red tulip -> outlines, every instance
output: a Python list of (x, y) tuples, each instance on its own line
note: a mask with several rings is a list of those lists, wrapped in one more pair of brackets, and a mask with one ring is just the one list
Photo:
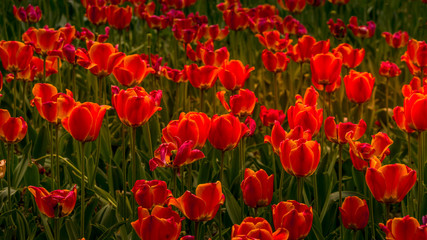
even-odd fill
[(56, 87), (50, 84), (40, 83), (34, 84), (33, 91), (34, 98), (31, 102), (32, 106), (36, 106), (39, 113), (41, 117), (45, 119), (49, 122), (56, 124), (60, 124), (62, 119), (68, 117), (71, 111), (74, 107), (75, 103), (72, 92), (68, 90), (66, 94), (62, 93), (58, 93)]
[(199, 35), (201, 35), (207, 40), (217, 41), (222, 40), (229, 34), (229, 28), (230, 27), (226, 26), (222, 29), (220, 29), (218, 24), (213, 25), (209, 25), (206, 24), (202, 25), (200, 31), (199, 30)]
[(105, 77), (111, 74), (114, 68), (119, 65), (125, 56), (125, 54), (118, 51), (112, 44), (108, 43), (99, 43), (95, 42), (86, 52), (84, 49), (78, 49), (76, 53), (79, 59), (77, 60), (78, 64), (90, 70), (92, 74), (96, 75), (98, 77)]
[(108, 8), (105, 6), (88, 5), (86, 8), (86, 16), (91, 23), (97, 26), (104, 24), (107, 22), (107, 12)]
[(60, 31), (55, 30), (47, 27), (38, 29), (31, 27), (22, 35), (23, 41), (27, 44), (31, 44), (34, 48), (36, 52), (44, 57), (48, 55), (52, 55), (54, 53), (58, 51), (62, 48), (64, 40), (64, 33)]
[(249, 18), (247, 13), (244, 9), (240, 8), (234, 8), (232, 9), (228, 9), (223, 11), (223, 18), (226, 24), (230, 29), (235, 31), (239, 30), (243, 30), (247, 28), (249, 25)]
[(347, 96), (350, 101), (360, 104), (365, 102), (369, 100), (371, 96), (374, 87), (375, 79), (371, 73), (363, 72), (359, 72), (351, 70), (349, 75), (346, 75), (344, 78), (345, 87)]
[(160, 2), (162, 5), (164, 9), (171, 9), (169, 8), (177, 9), (181, 9), (186, 8), (196, 3), (196, 0), (161, 0)]
[(139, 206), (143, 208), (152, 209), (153, 207), (158, 205), (163, 206), (172, 195), (171, 191), (167, 187), (166, 182), (158, 180), (147, 181), (145, 180), (137, 180), (134, 185), (132, 189), (132, 193), (134, 194), (135, 199)]
[(360, 65), (365, 55), (365, 51), (362, 47), (362, 49), (354, 49), (351, 45), (346, 43), (342, 43), (332, 50), (333, 53), (340, 53), (342, 57), (342, 65), (343, 65), (348, 68), (354, 68)]
[(327, 0), (330, 2), (337, 5), (343, 5), (347, 4), (350, 0)]
[[(325, 124), (324, 126), (325, 130), (325, 134), (328, 140), (335, 143), (340, 144), (345, 144), (348, 142), (347, 138), (350, 137), (353, 141), (361, 138), (365, 132), (367, 127), (366, 123), (362, 118), (357, 125), (353, 123), (349, 122), (336, 124), (335, 122), (335, 118), (330, 116), (325, 120)], [(347, 133), (348, 134), (350, 135), (346, 138)]]
[(304, 204), (298, 202), (293, 200), (289, 200), (272, 206), (273, 218), (274, 225), (276, 229), (283, 228), (287, 229), (289, 232), (289, 240), (297, 240), (304, 239), (309, 233), (311, 229), (313, 220), (313, 216), (312, 207), (309, 207)]
[(265, 67), (268, 71), (276, 73), (285, 71), (290, 60), (287, 58), (285, 53), (283, 52), (272, 53), (272, 52), (266, 49), (262, 51), (262, 60)]
[[(44, 71), (44, 60), (41, 59), (37, 57), (33, 56), (31, 62), (30, 61), (29, 81), (33, 81), (35, 78), (42, 79), (43, 79)], [(50, 76), (50, 75), (58, 73), (58, 62), (59, 60), (60, 61), (58, 57), (51, 56), (47, 56), (46, 59), (46, 77)], [(23, 75), (27, 74), (25, 70), (24, 72), (18, 73), (18, 79), (23, 78), (27, 78)], [(61, 63), (59, 62), (59, 67), (61, 67)]]
[(376, 24), (372, 21), (368, 21), (366, 26), (359, 26), (358, 23), (357, 17), (353, 16), (352, 16), (349, 21), (348, 27), (353, 33), (356, 37), (365, 38), (372, 38), (375, 32)]
[(318, 54), (311, 58), (310, 64), (312, 75), (312, 83), (318, 90), (322, 90), (330, 85), (333, 86), (337, 82), (341, 82), (341, 73), (342, 59), (331, 53), (327, 53), (325, 54)]
[(19, 142), (26, 136), (27, 130), (28, 129), (27, 124), (22, 117), (11, 117), (8, 111), (4, 109), (0, 109), (0, 140), (8, 144), (13, 144)]
[(258, 100), (253, 92), (247, 89), (240, 89), (239, 94), (231, 96), (229, 100), (230, 104), (230, 105), (226, 102), (225, 97), (225, 93), (227, 92), (223, 91), (217, 92), (217, 97), (226, 110), (230, 112), (234, 115), (239, 117), (240, 118), (244, 118), (252, 114), (254, 110), (255, 106), (255, 105)]
[(120, 30), (122, 30), (129, 27), (132, 17), (132, 9), (129, 5), (125, 8), (123, 7), (119, 7), (115, 5), (109, 5), (106, 11), (107, 16), (108, 24), (114, 28)]
[(260, 119), (263, 125), (269, 127), (273, 126), (274, 123), (275, 125), (275, 121), (277, 121), (281, 124), (283, 124), (284, 120), (285, 120), (286, 116), (283, 111), (284, 110), (268, 109), (264, 106), (261, 106), (260, 109)]
[(399, 128), (407, 133), (411, 133), (415, 131), (415, 130), (410, 127), (408, 122), (405, 116), (405, 112), (403, 107), (396, 106), (393, 110), (393, 118)]
[(337, 39), (342, 39), (346, 36), (347, 32), (347, 29), (345, 24), (342, 20), (338, 18), (336, 21), (336, 23), (331, 19), (327, 22), (329, 29), (332, 35)]
[(128, 87), (132, 87), (137, 85), (141, 83), (144, 78), (150, 73), (154, 73), (154, 69), (148, 66), (148, 64), (137, 54), (125, 56), (121, 62), (114, 67), (113, 74), (118, 81), (124, 86)]
[(211, 88), (215, 83), (217, 78), (218, 68), (214, 66), (204, 66), (200, 67), (195, 64), (190, 64), (192, 65), (186, 65), (185, 68), (185, 73), (189, 81), (193, 87), (198, 88), (204, 90)]
[(32, 47), (21, 42), (13, 41), (0, 41), (0, 58), (2, 62), (3, 66), (6, 71), (16, 73), (24, 70), (28, 68), (33, 55)]
[(168, 79), (174, 81), (175, 83), (186, 82), (188, 81), (187, 75), (185, 74), (185, 70), (183, 70), (173, 69), (167, 66), (163, 67), (162, 66), (161, 72), (162, 76), (163, 76)]
[(416, 181), (417, 177), (417, 173), (404, 164), (388, 164), (390, 165), (385, 165), (377, 169), (373, 168), (368, 168), (365, 176), (367, 185), (375, 198), (378, 202), (387, 203), (396, 203), (401, 202), (414, 185)]
[(198, 222), (203, 221), (207, 221), (212, 220), (215, 216), (220, 206), (224, 204), (225, 198), (224, 194), (222, 192), (221, 182), (217, 181), (216, 183), (211, 183), (201, 184), (197, 186), (196, 191), (196, 195), (192, 194), (190, 191), (186, 191), (181, 197), (177, 198), (173, 198), (169, 201), (169, 205), (172, 205), (178, 208), (189, 220)]
[(240, 186), (243, 193), (243, 198), (246, 205), (253, 208), (263, 207), (268, 206), (271, 202), (273, 196), (274, 180), (274, 175), (268, 176), (266, 172), (262, 169), (256, 172), (248, 168), (245, 170), (244, 179)]
[(407, 50), (401, 59), (406, 62), (410, 62), (414, 65), (419, 68), (423, 68), (427, 67), (427, 43), (424, 41), (418, 41), (414, 39), (411, 39), (408, 44), (407, 49)]
[[(149, 27), (149, 28), (153, 29), (162, 30), (168, 27), (169, 22), (167, 17), (163, 15), (159, 16), (153, 15), (146, 15), (144, 18), (146, 21)], [(153, 1), (152, 3), (154, 3)]]
[(144, 125), (151, 117), (154, 113), (161, 110), (160, 104), (160, 100), (162, 96), (162, 90), (154, 90), (148, 94), (143, 88), (138, 86), (125, 90), (121, 90), (116, 86), (112, 86), (112, 102), (113, 106), (116, 110), (118, 115), (121, 122), (126, 125), (135, 128)]
[(295, 96), (296, 100), (296, 104), (302, 103), (303, 105), (316, 107), (317, 105), (317, 100), (319, 96), (319, 94), (315, 89), (313, 86), (311, 86), (307, 88), (304, 94), (304, 97), (298, 94)]
[(303, 11), (305, 7), (306, 3), (306, 0), (278, 0), (278, 3), (283, 9), (292, 13), (299, 13)]
[(77, 190), (75, 184), (72, 190), (55, 190), (49, 193), (44, 187), (39, 187), (29, 186), (28, 189), (34, 197), (37, 205), (41, 213), (51, 218), (68, 216), (73, 210), (77, 199)]
[(68, 23), (66, 23), (64, 27), (59, 28), (58, 31), (61, 32), (64, 39), (63, 45), (70, 44), (74, 40), (76, 36), (75, 37), (76, 31), (75, 26), (73, 26)]
[(282, 19), (278, 16), (275, 16), (276, 22), (276, 27), (278, 31), (282, 34), (293, 34), (298, 36), (302, 36), (307, 34), (307, 30), (304, 25), (300, 23), (297, 19), (294, 18), (290, 15), (289, 15)]
[(249, 131), (246, 126), (242, 123), (234, 116), (230, 114), (220, 115), (222, 116), (214, 115), (212, 118), (211, 127), (208, 138), (210, 143), (213, 147), (222, 151), (226, 151), (234, 149), (240, 141), (241, 137), (245, 135)]
[(404, 111), (405, 119), (411, 129), (421, 132), (427, 130), (427, 120), (421, 113), (426, 109), (427, 97), (424, 93), (416, 92), (414, 92), (414, 93), (404, 99)]
[(155, 239), (162, 240), (178, 240), (181, 230), (181, 219), (178, 213), (174, 211), (169, 207), (155, 206), (150, 214), (149, 209), (138, 207), (138, 219), (131, 224), (137, 234), (141, 240), (151, 240)]
[(62, 124), (65, 129), (78, 141), (85, 142), (93, 141), (97, 139), (102, 123), (103, 118), (107, 109), (111, 107), (105, 105), (99, 106), (98, 104), (90, 102), (86, 102), (81, 104), (77, 104), (71, 111), (69, 116), (63, 119), (62, 120)]
[(427, 225), (420, 226), (418, 220), (408, 215), (402, 218), (397, 218), (389, 219), (385, 225), (381, 223), (379, 225), (382, 231), (385, 232), (387, 239), (400, 240), (405, 240), (409, 239), (418, 240), (422, 240), (427, 238)]
[(363, 200), (356, 196), (350, 196), (346, 197), (342, 205), (339, 209), (341, 213), (341, 218), (344, 226), (348, 229), (356, 230), (360, 230), (366, 227), (368, 223), (369, 219), (369, 209), (365, 199)]
[(304, 131), (302, 127), (299, 125), (292, 129), (291, 129), (288, 134), (282, 127), (278, 121), (275, 121), (274, 125), (271, 132), (271, 136), (266, 135), (265, 137), (264, 135), (264, 142), (266, 143), (270, 143), (275, 153), (280, 156), (280, 146), (281, 142), (287, 139), (296, 140), (303, 138), (307, 140), (311, 140), (312, 135), (309, 130)]
[(250, 72), (254, 70), (256, 68), (252, 67), (249, 67), (249, 65), (244, 66), (241, 61), (237, 60), (233, 60), (229, 61), (225, 61), (221, 67), (218, 73), (218, 76), (222, 84), (227, 90), (234, 91), (239, 89), (242, 88), (245, 82), (249, 77), (250, 76)]
[(383, 62), (381, 62), (379, 73), (380, 75), (385, 77), (387, 78), (396, 77), (400, 75), (401, 73), (401, 71), (397, 65), (391, 62), (387, 61)]
[(383, 32), (381, 36), (384, 37), (388, 45), (394, 48), (400, 48), (404, 47), (408, 44), (409, 36), (407, 32), (406, 32), (399, 31), (393, 34), (392, 34), (388, 32)]
[(13, 13), (16, 19), (22, 22), (36, 23), (39, 22), (42, 16), (42, 13), (39, 7), (40, 6), (33, 7), (30, 3), (25, 9), (22, 6), (18, 8), (16, 8), (15, 4), (13, 7)]
[(296, 128), (299, 124), (303, 129), (304, 131), (309, 130), (312, 135), (316, 136), (320, 130), (323, 122), (323, 109), (318, 109), (314, 106), (306, 105), (298, 101), (295, 106), (292, 106), (288, 109), (287, 114), (289, 126), (291, 129)]
[(311, 58), (321, 53), (326, 54), (329, 50), (330, 47), (330, 43), (329, 39), (326, 41), (320, 41), (316, 42), (315, 38), (312, 37), (308, 35), (304, 35), (303, 37), (298, 39), (298, 43), (295, 46), (289, 45), (287, 54), (291, 57), (294, 62), (299, 62), (297, 63), (305, 62), (309, 62)]
[(279, 31), (275, 30), (276, 31), (266, 31), (261, 34), (257, 34), (256, 36), (261, 44), (269, 50), (279, 52), (285, 50), (289, 45), (292, 41), (286, 33), (286, 35), (284, 39), (282, 39), (281, 40)]
[(182, 142), (191, 140), (194, 144), (194, 148), (198, 148), (199, 149), (203, 148), (208, 137), (209, 131), (211, 127), (211, 120), (205, 113), (201, 112), (191, 112), (187, 113), (181, 113), (178, 120), (174, 120), (169, 122), (167, 126), (162, 130), (162, 142), (173, 143), (178, 144), (178, 140)]
[(275, 232), (273, 233), (272, 229), (268, 221), (263, 218), (259, 217), (246, 217), (240, 225), (234, 224), (232, 228), (231, 239), (234, 240), (247, 240), (251, 239), (266, 240), (284, 240), (288, 239), (289, 232), (285, 228), (280, 228)]
[(308, 141), (303, 138), (297, 139), (299, 140), (286, 139), (280, 143), (280, 160), (285, 171), (290, 174), (297, 177), (304, 177), (311, 176), (316, 170), (320, 160), (320, 144), (315, 141)]

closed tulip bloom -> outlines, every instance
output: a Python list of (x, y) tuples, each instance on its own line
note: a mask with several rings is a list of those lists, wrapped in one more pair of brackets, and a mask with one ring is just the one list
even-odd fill
[(37, 53), (42, 55), (44, 57), (48, 55), (52, 55), (54, 52), (58, 51), (62, 48), (63, 44), (64, 38), (63, 32), (46, 27), (37, 29), (31, 26), (22, 36), (23, 41), (28, 44), (32, 45)]
[(16, 73), (24, 70), (28, 68), (33, 55), (33, 51), (32, 47), (21, 42), (13, 41), (0, 41), (0, 58), (4, 68), (6, 71)]
[(230, 105), (227, 103), (225, 99), (225, 95), (226, 91), (223, 91), (217, 92), (217, 97), (226, 110), (230, 112), (234, 115), (240, 118), (244, 118), (252, 114), (254, 110), (255, 106), (255, 105), (258, 100), (253, 92), (247, 89), (240, 89), (239, 94), (231, 96), (229, 100)]
[(112, 86), (112, 103), (114, 108), (115, 108), (121, 122), (126, 125), (132, 127), (137, 127), (141, 126), (147, 122), (155, 112), (159, 111), (163, 108), (159, 107), (162, 94), (162, 90), (154, 90), (149, 93), (146, 92), (144, 88), (138, 86), (124, 90), (119, 90), (118, 86)]
[(357, 18), (358, 17), (352, 16), (349, 21), (348, 27), (353, 33), (356, 37), (365, 38), (369, 38), (373, 37), (374, 33), (375, 33), (376, 25), (373, 21), (368, 21), (366, 26), (358, 25), (358, 21)]
[(412, 133), (416, 131), (410, 127), (408, 122), (405, 116), (404, 108), (399, 106), (396, 106), (393, 110), (393, 119), (396, 123), (397, 126), (403, 131), (407, 133)]
[(268, 206), (271, 202), (273, 196), (274, 180), (274, 175), (268, 176), (266, 172), (262, 169), (256, 172), (248, 168), (245, 170), (244, 179), (240, 186), (243, 193), (243, 198), (246, 205), (253, 208), (263, 207)]
[(283, 9), (292, 13), (299, 13), (303, 11), (305, 7), (306, 3), (306, 0), (278, 0), (278, 3)]
[(201, 184), (197, 186), (195, 195), (190, 192), (191, 191), (186, 191), (181, 197), (177, 198), (173, 198), (172, 197), (168, 204), (177, 207), (189, 220), (198, 222), (203, 221), (207, 221), (212, 220), (215, 216), (220, 206), (224, 204), (225, 198), (224, 194), (222, 192), (221, 182), (217, 181), (216, 183), (211, 183)]
[(129, 5), (125, 8), (123, 7), (119, 7), (115, 5), (112, 5), (108, 6), (106, 11), (108, 23), (111, 27), (116, 28), (114, 29), (122, 30), (129, 27), (132, 17), (132, 9)]
[(336, 82), (341, 81), (341, 75), (342, 59), (331, 53), (327, 53), (325, 54), (318, 54), (311, 58), (310, 64), (312, 75), (312, 84), (319, 90), (323, 90), (327, 85), (332, 85)]
[(287, 139), (297, 140), (303, 138), (307, 140), (311, 140), (312, 135), (310, 131), (311, 130), (308, 130), (304, 131), (302, 127), (299, 125), (287, 132), (282, 128), (281, 124), (277, 121), (275, 121), (274, 125), (271, 132), (271, 136), (266, 135), (265, 137), (264, 135), (264, 142), (267, 143), (271, 144), (272, 147), (275, 153), (280, 156), (280, 146), (281, 142)]
[(138, 207), (138, 219), (131, 224), (133, 228), (141, 240), (151, 240), (155, 239), (162, 240), (178, 240), (181, 230), (181, 219), (178, 213), (174, 211), (169, 207), (155, 206), (151, 212), (147, 208)]
[(260, 109), (260, 119), (263, 125), (269, 127), (273, 126), (275, 123), (275, 121), (277, 121), (281, 124), (283, 124), (284, 120), (285, 120), (286, 116), (283, 111), (284, 110), (268, 109), (264, 106), (261, 106)]
[(26, 8), (22, 7), (22, 6), (18, 8), (14, 5), (13, 8), (13, 13), (16, 19), (22, 22), (36, 23), (39, 22), (42, 16), (42, 13), (39, 7), (39, 6), (34, 7), (30, 3)]
[(298, 39), (298, 43), (294, 46), (290, 45), (288, 47), (288, 54), (294, 62), (299, 62), (297, 63), (305, 62), (309, 62), (313, 56), (315, 56), (318, 54), (322, 53), (324, 54), (328, 52), (330, 48), (330, 43), (329, 39), (325, 41), (317, 41), (316, 43), (316, 39), (311, 36), (307, 35), (304, 35), (304, 36)]
[(427, 67), (427, 43), (424, 41), (418, 41), (414, 39), (411, 39), (408, 44), (406, 53), (401, 57), (401, 60), (414, 65), (419, 68), (423, 68)]
[(304, 131), (309, 130), (312, 136), (316, 136), (320, 130), (323, 122), (323, 109), (316, 109), (316, 107), (297, 102), (295, 106), (292, 106), (288, 109), (287, 114), (289, 126), (291, 129), (296, 128), (299, 124), (303, 129)]
[(276, 22), (276, 27), (281, 34), (293, 34), (298, 36), (302, 36), (307, 34), (307, 30), (304, 25), (290, 15), (289, 15), (282, 19), (278, 16), (275, 16)]
[(357, 140), (361, 138), (365, 132), (367, 127), (366, 122), (362, 119), (356, 124), (349, 122), (336, 124), (335, 118), (330, 116), (325, 120), (325, 124), (324, 126), (325, 130), (325, 134), (328, 140), (335, 143), (340, 144), (345, 144), (349, 141), (346, 139), (346, 135), (349, 134), (349, 136), (353, 141)]
[(167, 17), (163, 15), (159, 16), (155, 15), (146, 15), (144, 18), (147, 23), (149, 27), (149, 28), (153, 29), (162, 30), (168, 27), (169, 22)]
[(286, 53), (282, 52), (273, 53), (265, 48), (262, 53), (262, 60), (265, 67), (268, 71), (276, 73), (285, 71), (290, 60), (286, 57)]
[(406, 32), (399, 31), (393, 34), (392, 34), (388, 32), (383, 32), (381, 36), (384, 37), (388, 45), (394, 48), (400, 48), (404, 47), (408, 44), (409, 38), (409, 36), (407, 32)]
[(347, 32), (347, 29), (345, 24), (341, 19), (337, 19), (336, 22), (336, 23), (331, 19), (329, 19), (328, 23), (327, 21), (328, 27), (332, 35), (337, 39), (342, 39), (346, 36)]
[(388, 164), (390, 165), (385, 165), (377, 169), (373, 168), (368, 168), (365, 178), (366, 178), (366, 182), (371, 192), (375, 198), (378, 202), (387, 203), (396, 203), (401, 202), (414, 185), (416, 181), (417, 177), (417, 173), (404, 164)]
[(120, 64), (114, 67), (113, 74), (120, 84), (127, 87), (132, 87), (137, 85), (141, 83), (146, 76), (151, 73), (154, 73), (154, 69), (148, 66), (148, 64), (137, 54), (124, 57)]
[(222, 151), (226, 151), (234, 149), (240, 141), (241, 137), (245, 135), (249, 130), (244, 124), (240, 122), (238, 118), (230, 114), (223, 115), (213, 115), (211, 123), (211, 127), (208, 138), (212, 146), (217, 149)]
[(239, 89), (243, 87), (245, 82), (249, 77), (250, 76), (250, 72), (254, 70), (256, 68), (252, 67), (249, 67), (249, 65), (244, 66), (241, 61), (237, 60), (233, 60), (229, 61), (225, 61), (221, 67), (218, 73), (218, 76), (222, 84), (227, 90), (234, 91)]
[(204, 24), (201, 27), (200, 31), (199, 29), (199, 35), (202, 35), (204, 39), (208, 40), (217, 41), (223, 40), (229, 33), (229, 28), (230, 27), (226, 26), (222, 29), (221, 30), (218, 24), (212, 25)]
[(61, 120), (64, 128), (70, 133), (72, 137), (78, 141), (85, 142), (95, 141), (98, 137), (99, 133), (106, 110), (110, 108), (110, 106), (103, 105), (99, 106), (98, 104), (90, 102), (86, 102), (81, 104), (77, 104), (71, 111), (69, 116)]
[(0, 109), (0, 140), (8, 144), (13, 144), (21, 141), (26, 135), (28, 127), (27, 124), (22, 117), (11, 117), (9, 112), (8, 111), (4, 109)]
[(339, 209), (341, 213), (341, 218), (344, 226), (348, 229), (356, 230), (360, 230), (366, 227), (368, 223), (369, 219), (369, 209), (365, 199), (363, 200), (356, 196), (350, 196), (346, 197), (342, 205)]
[(379, 73), (380, 75), (388, 78), (395, 77), (399, 76), (401, 73), (401, 71), (397, 65), (391, 62), (387, 61), (383, 62), (381, 62)]
[(362, 49), (357, 49), (353, 48), (350, 44), (344, 43), (342, 43), (332, 50), (333, 53), (340, 53), (342, 57), (342, 65), (348, 68), (354, 68), (360, 65), (365, 55), (365, 51), (362, 47)]
[(161, 68), (161, 75), (165, 77), (167, 79), (171, 80), (176, 83), (185, 82), (189, 81), (188, 80), (185, 70), (173, 69), (167, 66), (165, 66)]
[(223, 47), (215, 50), (205, 49), (201, 49), (200, 54), (201, 59), (204, 64), (207, 65), (211, 65), (216, 67), (220, 67), (225, 61), (229, 61), (229, 54), (230, 56), (228, 49), (225, 47)]
[(344, 77), (344, 80), (346, 91), (347, 96), (350, 101), (360, 104), (365, 102), (369, 100), (371, 96), (374, 87), (375, 79), (371, 73), (363, 72), (359, 72), (351, 70), (349, 74)]
[(247, 240), (251, 239), (268, 240), (284, 240), (288, 239), (289, 232), (286, 229), (280, 228), (275, 232), (273, 233), (272, 229), (268, 221), (263, 218), (259, 217), (246, 217), (239, 226), (238, 224), (233, 224), (231, 236), (232, 240)]
[(185, 73), (189, 81), (193, 87), (198, 88), (204, 90), (211, 88), (215, 83), (217, 79), (218, 73), (218, 68), (214, 66), (204, 66), (200, 67), (195, 64), (190, 64), (192, 65), (186, 65), (185, 68)]
[(405, 119), (411, 129), (421, 132), (427, 130), (427, 119), (420, 113), (423, 113), (427, 107), (427, 95), (417, 92), (412, 93), (409, 97), (405, 97), (404, 104), (404, 111)]
[(379, 225), (381, 229), (386, 235), (386, 239), (399, 240), (405, 240), (409, 239), (416, 240), (423, 240), (427, 238), (427, 229), (426, 225), (420, 226), (418, 220), (408, 215), (402, 218), (397, 218), (389, 219), (386, 224), (380, 223)]
[(91, 23), (97, 26), (104, 24), (107, 22), (107, 12), (108, 8), (105, 6), (88, 5), (86, 8), (86, 16)]
[(29, 186), (28, 189), (34, 197), (37, 205), (41, 213), (51, 218), (68, 216), (73, 210), (77, 199), (77, 190), (75, 184), (72, 190), (55, 190), (49, 193), (44, 187), (39, 187)]
[(166, 182), (158, 180), (153, 180), (149, 181), (145, 180), (137, 180), (132, 188), (132, 192), (138, 205), (143, 208), (152, 209), (154, 206), (159, 205), (163, 206), (172, 195), (171, 191), (167, 187)]
[(83, 67), (91, 71), (91, 73), (99, 77), (105, 77), (111, 74), (114, 68), (119, 65), (125, 56), (125, 54), (117, 50), (112, 44), (108, 43), (101, 43), (95, 42), (87, 51), (83, 49), (78, 49), (76, 53), (78, 58), (77, 63)]
[(0, 161), (0, 180), (4, 178), (6, 171), (6, 164), (7, 164), (5, 159), (1, 160)]
[(244, 9), (240, 8), (235, 8), (231, 9), (228, 9), (224, 11), (223, 12), (223, 18), (226, 24), (230, 29), (235, 31), (239, 30), (243, 30), (247, 28), (249, 25), (249, 17), (247, 13)]
[(289, 37), (287, 33), (284, 39), (280, 39), (280, 32), (276, 30), (273, 31), (266, 31), (261, 34), (257, 34), (256, 36), (261, 44), (269, 50), (278, 52), (286, 50), (286, 49), (292, 41), (292, 39), (289, 39)]
[(308, 141), (303, 138), (297, 140), (287, 139), (281, 142), (280, 147), (280, 160), (285, 171), (290, 174), (297, 177), (304, 177), (311, 176), (316, 170), (320, 160), (320, 144), (315, 141)]
[(56, 124), (60, 124), (62, 119), (68, 117), (71, 111), (74, 107), (76, 103), (74, 101), (72, 92), (68, 90), (66, 94), (62, 93), (58, 93), (56, 87), (50, 84), (42, 83), (38, 83), (34, 85), (32, 92), (33, 92), (34, 98), (31, 102), (32, 106), (36, 106), (37, 109), (41, 117), (52, 123)]
[(312, 207), (309, 207), (306, 205), (293, 200), (288, 200), (272, 206), (273, 218), (275, 229), (284, 228), (289, 231), (289, 240), (297, 240), (304, 239), (309, 233), (311, 229), (313, 220), (313, 216)]

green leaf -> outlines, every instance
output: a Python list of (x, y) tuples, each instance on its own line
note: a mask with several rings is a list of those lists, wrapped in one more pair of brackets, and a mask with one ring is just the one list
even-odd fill
[(241, 209), (237, 201), (231, 193), (227, 188), (223, 187), (223, 191), (225, 195), (225, 203), (228, 214), (234, 225), (235, 224), (240, 224), (243, 218), (244, 217), (240, 216), (241, 213)]

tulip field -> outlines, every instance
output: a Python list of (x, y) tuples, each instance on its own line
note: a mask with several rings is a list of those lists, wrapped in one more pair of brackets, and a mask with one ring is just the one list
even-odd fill
[(427, 116), (427, 0), (421, 0), (157, 0), (14, 0), (2, 0), (0, 4), (0, 216), (0, 239), (57, 240), (61, 239), (226, 240), (317, 240), (350, 239), (427, 240)]

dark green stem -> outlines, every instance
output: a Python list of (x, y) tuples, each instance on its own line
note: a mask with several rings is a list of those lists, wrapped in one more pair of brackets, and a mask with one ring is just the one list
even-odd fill
[(352, 232), (352, 239), (355, 240), (357, 239), (357, 232), (358, 231), (354, 230)]
[(374, 202), (373, 199), (373, 195), (374, 194), (370, 193), (370, 202), (369, 206), (370, 210), (371, 226), (371, 235), (372, 233), (371, 239), (375, 239), (375, 224), (373, 206)]
[(16, 85), (17, 80), (17, 76), (18, 72), (15, 72), (14, 74), (13, 87), (13, 91), (12, 89), (13, 93), (13, 116), (16, 117), (16, 108), (17, 108), (16, 104), (17, 92), (16, 90), (17, 84)]
[[(341, 143), (339, 146), (339, 161), (339, 186), (338, 184), (339, 190), (339, 206), (342, 207), (342, 164), (343, 166), (342, 157), (342, 150), (343, 146)], [(343, 230), (343, 225), (341, 221), (340, 226), (340, 236), (343, 236), (344, 231)]]
[(389, 85), (388, 87), (389, 83), (389, 78), (386, 78), (385, 91), (385, 100), (386, 104), (385, 104), (386, 120), (386, 127), (388, 130), (388, 122), (389, 118), (388, 109), (388, 99)]
[(274, 107), (277, 111), (278, 110), (279, 104), (279, 83), (278, 85), (279, 74), (278, 72), (274, 72), (273, 86), (274, 90), (273, 89), (274, 93)]
[(301, 177), (296, 177), (297, 179), (297, 201), (301, 203), (302, 201), (303, 183), (304, 185), (304, 179)]
[[(133, 187), (136, 181), (136, 172), (137, 174), (136, 167), (136, 128), (134, 127), (132, 127), (131, 132), (131, 153), (132, 171), (132, 181), (131, 183), (132, 187)], [(136, 219), (136, 213), (135, 200), (132, 196), (132, 213), (133, 219)]]
[(8, 206), (9, 210), (12, 210), (11, 191), (11, 183), (12, 185), (11, 176), (11, 166), (12, 164), (13, 144), (8, 144), (8, 152), (6, 166), (8, 186)]
[(418, 195), (417, 199), (418, 199), (417, 217), (420, 221), (422, 217), (422, 202), (424, 194), (424, 186), (423, 171), (424, 165), (423, 158), (424, 160), (423, 153), (423, 147), (424, 149), (423, 142), (423, 132), (419, 132), (418, 137), (418, 174), (417, 172), (418, 178)]
[(83, 239), (85, 232), (85, 165), (86, 165), (84, 157), (85, 155), (84, 151), (85, 143), (86, 142), (81, 142), (80, 164), (81, 166), (81, 204), (80, 223), (80, 235)]
[(122, 178), (123, 184), (123, 200), (122, 198), (123, 203), (122, 216), (124, 221), (126, 221), (126, 195), (127, 187), (126, 189), (127, 183), (127, 168), (126, 149), (126, 141), (125, 130), (126, 126), (124, 125), (122, 125), (122, 156), (123, 160), (122, 165), (122, 170), (123, 180)]
[(224, 156), (225, 152), (223, 151), (221, 151), (220, 167), (220, 180), (223, 185), (224, 183), (223, 179), (224, 163)]
[(55, 173), (56, 171), (56, 177), (57, 189), (60, 189), (61, 184), (60, 183), (60, 177), (59, 154), (59, 125), (57, 124), (55, 124), (56, 135), (55, 142), (56, 157), (55, 160), (56, 168)]
[(204, 90), (202, 89), (200, 89), (200, 112), (204, 112)]
[(50, 152), (51, 170), (51, 184), (52, 190), (54, 190), (56, 186), (56, 170), (54, 162), (55, 162), (54, 159), (53, 154), (54, 156), (54, 124), (52, 123), (50, 123)]
[(195, 240), (199, 240), (199, 226), (200, 222), (198, 221), (196, 222), (195, 223)]
[[(241, 174), (240, 182), (242, 182), (244, 181), (245, 165), (245, 140), (246, 139), (242, 138), (239, 145), (239, 153), (240, 171), (240, 176)], [(243, 191), (242, 193), (240, 205), (241, 205), (241, 211), (243, 217), (244, 215), (244, 204)]]
[(54, 219), (54, 229), (55, 235), (54, 233), (55, 237), (54, 235), (55, 240), (59, 240), (60, 238), (60, 228), (59, 223), (60, 219), (56, 216)]
[(282, 166), (281, 173), (281, 174), (279, 186), (279, 201), (281, 202), (283, 199), (283, 195), (282, 191), (283, 192), (284, 176), (284, 170)]
[(46, 60), (47, 56), (43, 56), (43, 83), (46, 83)]
[(75, 99), (78, 99), (78, 90), (76, 86), (76, 64), (73, 64), (72, 71), (72, 80), (73, 88), (73, 92)]

